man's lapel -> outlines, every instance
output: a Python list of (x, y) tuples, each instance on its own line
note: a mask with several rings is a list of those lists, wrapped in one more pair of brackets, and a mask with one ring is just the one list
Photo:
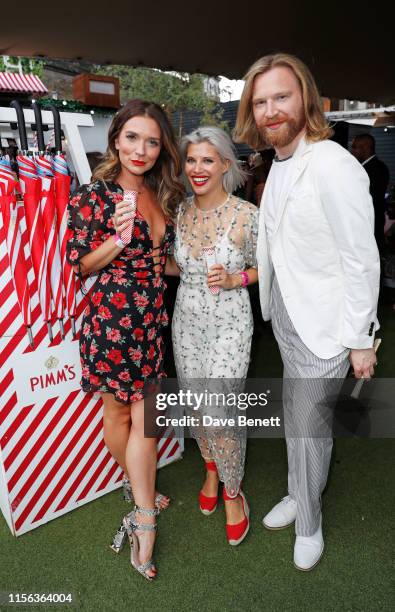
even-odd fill
[(275, 235), (278, 229), (288, 201), (288, 197), (294, 186), (304, 171), (311, 157), (312, 147), (312, 143), (308, 143), (304, 138), (302, 138), (293, 156), (289, 172), (290, 173), (287, 182), (285, 180), (281, 193), (276, 216), (276, 221), (274, 229), (273, 236)]
[(269, 191), (270, 187), (271, 179), (271, 173), (269, 173), (261, 199), (259, 210), (259, 227), (257, 245), (257, 255), (258, 261), (261, 257), (263, 252), (267, 252), (267, 241), (265, 221), (264, 214), (265, 205)]

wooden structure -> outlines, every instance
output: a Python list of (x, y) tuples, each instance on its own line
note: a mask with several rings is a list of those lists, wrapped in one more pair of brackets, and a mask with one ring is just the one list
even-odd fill
[(93, 106), (111, 108), (120, 108), (120, 96), (119, 79), (115, 77), (83, 73), (73, 78), (73, 97), (77, 100), (89, 105)]

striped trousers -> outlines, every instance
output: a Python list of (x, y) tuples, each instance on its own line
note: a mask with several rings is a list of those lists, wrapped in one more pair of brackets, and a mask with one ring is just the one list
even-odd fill
[(297, 504), (297, 514), (295, 527), (296, 535), (303, 536), (311, 536), (318, 530), (321, 512), (321, 495), (327, 481), (333, 443), (332, 436), (332, 421), (333, 409), (344, 378), (349, 368), (348, 349), (331, 359), (320, 359), (307, 348), (298, 335), (286, 310), (276, 276), (274, 276), (271, 297), (271, 314), (273, 331), (278, 343), (284, 366), (283, 397), (284, 421), (288, 461), (288, 493)]

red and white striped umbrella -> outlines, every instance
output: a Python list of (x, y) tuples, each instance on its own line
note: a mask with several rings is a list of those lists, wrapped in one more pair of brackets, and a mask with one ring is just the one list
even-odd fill
[(75, 336), (76, 298), (77, 289), (76, 282), (76, 277), (73, 269), (66, 259), (66, 246), (71, 233), (67, 226), (67, 209), (70, 193), (70, 186), (71, 178), (69, 174), (66, 160), (63, 154), (57, 152), (52, 161), (52, 170), (54, 175), (55, 185), (55, 203), (57, 214), (57, 225), (63, 274), (63, 282), (65, 291), (66, 305), (68, 314), (71, 319), (73, 333)]
[(5, 238), (7, 246), (11, 275), (24, 323), (27, 329), (31, 346), (34, 346), (31, 328), (31, 313), (30, 298), (28, 280), (28, 267), (25, 256), (22, 239), (21, 222), (24, 214), (23, 207), (17, 202), (16, 193), (17, 182), (14, 177), (11, 167), (10, 162), (8, 158), (0, 158), (0, 208), (3, 220), (3, 225), (1, 229)]
[(40, 203), (41, 213), (44, 224), (45, 247), (46, 251), (52, 300), (52, 312), (59, 321), (62, 337), (64, 338), (63, 318), (64, 316), (64, 298), (62, 278), (62, 265), (58, 239), (58, 227), (56, 218), (55, 197), (54, 187), (55, 181), (51, 165), (51, 158), (48, 156), (40, 155), (35, 158), (37, 173), (40, 183)]
[(19, 180), (23, 197), (26, 221), (27, 225), (32, 262), (38, 289), (39, 300), (44, 320), (47, 323), (50, 340), (52, 341), (51, 319), (51, 297), (50, 280), (47, 259), (44, 229), (44, 224), (41, 212), (40, 201), (40, 192), (41, 182), (37, 177), (35, 161), (29, 156), (25, 155), (18, 155), (17, 159), (19, 170)]

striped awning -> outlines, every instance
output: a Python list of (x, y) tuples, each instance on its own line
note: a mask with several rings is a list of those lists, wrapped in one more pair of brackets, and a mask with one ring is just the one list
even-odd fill
[(24, 74), (5, 72), (0, 72), (0, 92), (11, 92), (36, 93), (47, 93), (48, 90), (37, 75), (29, 74)]

